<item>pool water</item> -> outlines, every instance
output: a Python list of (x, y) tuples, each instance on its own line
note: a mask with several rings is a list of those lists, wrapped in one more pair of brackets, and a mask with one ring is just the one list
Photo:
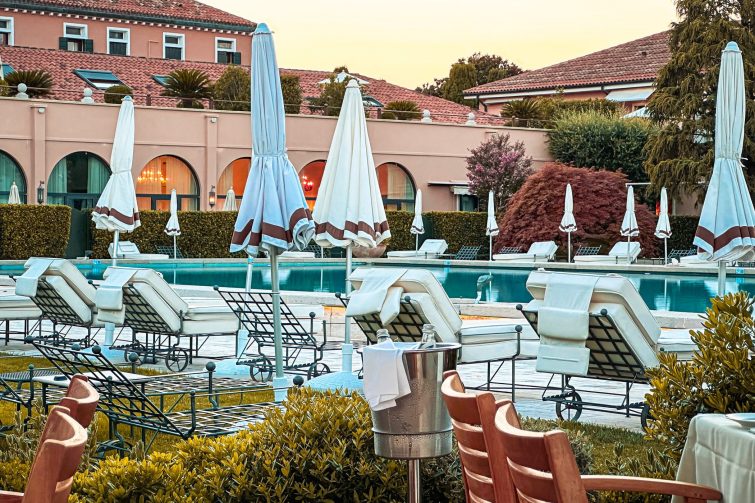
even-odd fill
[[(714, 273), (707, 275), (670, 273), (666, 274), (631, 272), (622, 273), (636, 286), (643, 299), (651, 309), (690, 312), (703, 312), (709, 305), (709, 299), (717, 292), (717, 279)], [(424, 267), (431, 271), (444, 287), (450, 297), (474, 299), (477, 295), (477, 278), (490, 273), (492, 280), (483, 290), (482, 301), (517, 302), (527, 303), (531, 298), (525, 286), (530, 270), (475, 267), (439, 267)], [(137, 267), (149, 267), (162, 273), (169, 283), (244, 288), (246, 263), (155, 263), (133, 265)], [(336, 293), (344, 291), (345, 273), (344, 264), (306, 263), (283, 262), (279, 271), (281, 290)], [(268, 262), (253, 265), (252, 288), (263, 289), (270, 287), (270, 270)], [(755, 295), (755, 277), (729, 276), (727, 280), (727, 291), (732, 292), (743, 290)], [(79, 264), (79, 267), (88, 279), (101, 279), (108, 263)], [(0, 274), (21, 274), (24, 270), (19, 266), (0, 266)]]

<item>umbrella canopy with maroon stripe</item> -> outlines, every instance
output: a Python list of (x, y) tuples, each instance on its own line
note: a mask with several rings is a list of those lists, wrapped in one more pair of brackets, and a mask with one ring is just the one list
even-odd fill
[(122, 102), (118, 116), (110, 162), (112, 173), (101, 195), (93, 212), (92, 217), (97, 229), (102, 229), (114, 232), (130, 232), (140, 226), (139, 214), (134, 184), (131, 170), (133, 158), (135, 124), (134, 119), (134, 106), (131, 97), (125, 96)]
[(252, 107), (253, 153), (251, 167), (236, 221), (230, 247), (231, 252), (245, 250), (249, 256), (257, 256), (259, 250), (263, 249), (270, 255), (277, 255), (290, 249), (303, 250), (312, 238), (314, 226), (297, 173), (286, 153), (285, 118), (280, 78), (272, 35), (265, 24), (261, 23), (255, 32), (253, 40), (252, 79)]
[(639, 229), (635, 214), (635, 210), (634, 191), (632, 186), (629, 186), (627, 192), (626, 209), (620, 230), (621, 236), (628, 237), (634, 237), (639, 236)]
[(715, 158), (713, 170), (693, 243), (698, 247), (699, 255), (706, 260), (720, 262), (752, 259), (755, 242), (755, 211), (741, 166), (741, 158), (743, 145), (746, 101), (743, 63), (741, 51), (735, 42), (729, 42), (722, 53), (716, 104), (715, 137)]

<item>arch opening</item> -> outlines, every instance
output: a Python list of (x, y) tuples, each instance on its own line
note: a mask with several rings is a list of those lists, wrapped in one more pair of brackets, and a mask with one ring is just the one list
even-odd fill
[(199, 209), (200, 196), (199, 191), (199, 182), (194, 171), (189, 164), (180, 158), (172, 155), (162, 155), (153, 159), (146, 164), (135, 181), (138, 206), (140, 210), (152, 210), (169, 211), (170, 197), (173, 188), (177, 193), (178, 210), (183, 211), (195, 211)]
[(106, 161), (94, 153), (83, 151), (79, 151), (67, 155), (56, 164), (50, 174), (47, 184), (47, 204), (62, 204), (81, 210), (95, 207), (101, 193), (104, 189), (111, 174), (110, 168)]

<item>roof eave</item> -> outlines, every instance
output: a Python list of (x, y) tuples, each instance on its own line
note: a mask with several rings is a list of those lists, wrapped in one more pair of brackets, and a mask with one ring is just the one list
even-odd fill
[(516, 89), (499, 89), (487, 91), (473, 91), (472, 89), (462, 92), (465, 98), (499, 97), (504, 97), (529, 93), (535, 93), (552, 94), (562, 90), (569, 90), (572, 92), (579, 90), (606, 90), (614, 87), (631, 85), (635, 87), (653, 83), (655, 81), (654, 77), (620, 81), (614, 81), (587, 83), (560, 86), (538, 87), (532, 87)]
[(23, 9), (29, 10), (30, 9), (66, 14), (75, 14), (87, 16), (106, 17), (144, 22), (178, 25), (190, 27), (247, 32), (251, 34), (256, 29), (256, 23), (250, 21), (249, 25), (203, 21), (165, 16), (158, 16), (146, 14), (118, 12), (113, 11), (59, 6), (34, 2), (18, 1), (8, 0), (1, 5), (6, 8)]

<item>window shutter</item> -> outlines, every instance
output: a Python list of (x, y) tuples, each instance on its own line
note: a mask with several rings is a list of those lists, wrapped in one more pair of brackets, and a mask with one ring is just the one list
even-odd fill
[(240, 65), (241, 63), (241, 53), (239, 52), (234, 52), (233, 55), (232, 60), (233, 64)]
[(93, 53), (93, 41), (92, 39), (88, 39), (84, 41), (84, 52)]
[(67, 50), (67, 38), (65, 37), (60, 37), (59, 40), (59, 49), (62, 50)]

